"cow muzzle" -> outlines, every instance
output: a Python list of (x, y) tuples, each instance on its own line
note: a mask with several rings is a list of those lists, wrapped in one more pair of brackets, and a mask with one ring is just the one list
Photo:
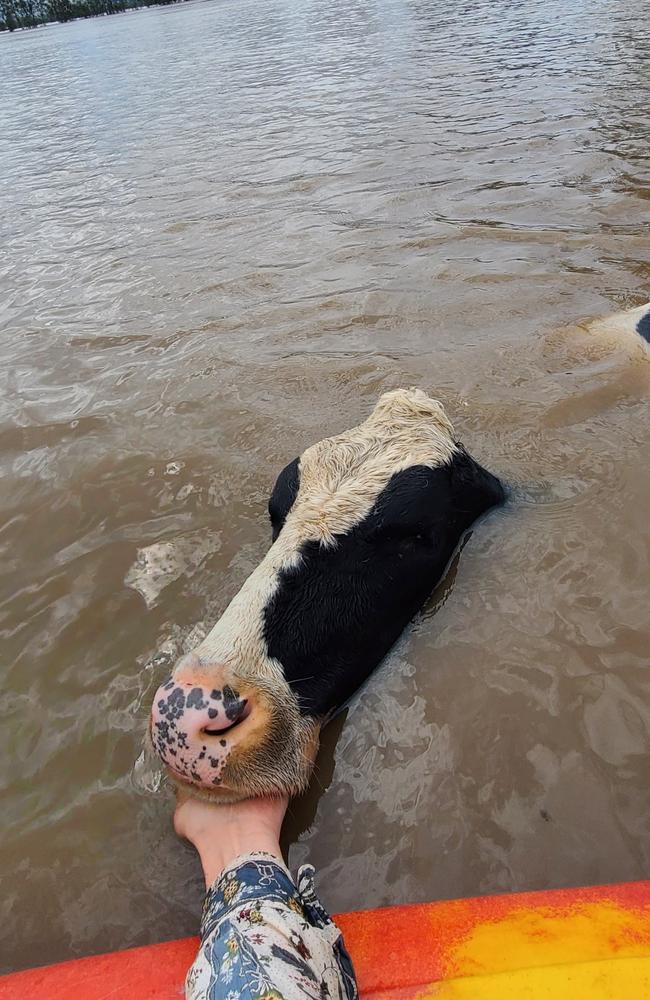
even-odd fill
[(173, 777), (182, 781), (214, 789), (224, 784), (224, 773), (228, 761), (235, 749), (250, 741), (262, 721), (261, 716), (265, 714), (255, 690), (249, 685), (242, 685), (229, 679), (225, 670), (218, 671), (212, 669), (209, 677), (196, 672), (195, 676), (175, 675), (159, 688), (154, 698), (150, 732), (153, 746)]
[(301, 717), (294, 699), (278, 698), (277, 686), (236, 677), (227, 666), (202, 662), (190, 655), (175, 668), (171, 678), (161, 685), (154, 698), (149, 729), (151, 746), (162, 761), (172, 782), (188, 788), (201, 796), (223, 801), (265, 794), (294, 793), (306, 786), (318, 743), (318, 725)]

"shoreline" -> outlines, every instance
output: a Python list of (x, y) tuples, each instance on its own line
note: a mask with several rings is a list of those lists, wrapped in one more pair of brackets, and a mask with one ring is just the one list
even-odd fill
[(68, 16), (46, 16), (45, 14), (31, 18), (32, 23), (21, 23), (21, 19), (13, 10), (0, 7), (3, 15), (0, 19), (0, 34), (12, 34), (16, 32), (29, 31), (54, 25), (61, 25), (78, 21), (129, 13), (148, 9), (152, 7), (170, 6), (188, 2), (188, 0), (86, 0), (55, 0), (55, 4), (47, 3), (46, 10), (51, 9), (58, 14), (64, 14)]

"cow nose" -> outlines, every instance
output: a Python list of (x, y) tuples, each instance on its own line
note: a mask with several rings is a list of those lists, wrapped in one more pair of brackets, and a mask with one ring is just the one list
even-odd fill
[(238, 727), (252, 714), (252, 698), (243, 696), (229, 684), (216, 688), (173, 678), (159, 688), (154, 699), (151, 722), (151, 736), (154, 747), (162, 759), (177, 775), (188, 780), (211, 786), (219, 784), (226, 761), (238, 739)]
[[(228, 687), (221, 692), (213, 690), (210, 694), (207, 703), (207, 723), (200, 725), (201, 721), (205, 722), (205, 719), (199, 721), (199, 732), (208, 735), (217, 735), (232, 730), (250, 714), (250, 703), (248, 699), (241, 698)], [(190, 692), (189, 699), (193, 693)]]
[(170, 680), (159, 689), (154, 700), (154, 713), (155, 721), (163, 721), (178, 731), (184, 731), (187, 737), (194, 738), (202, 735), (209, 736), (220, 735), (233, 729), (250, 714), (250, 702), (228, 685), (221, 689), (207, 689), (201, 686)]

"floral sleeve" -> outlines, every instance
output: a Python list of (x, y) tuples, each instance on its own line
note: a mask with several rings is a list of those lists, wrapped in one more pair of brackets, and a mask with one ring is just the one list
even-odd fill
[(357, 1000), (358, 994), (352, 965), (338, 930), (314, 893), (313, 866), (304, 866), (300, 869), (296, 886), (285, 866), (274, 856), (259, 853), (237, 859), (217, 880), (206, 896), (201, 926), (201, 943), (198, 955), (188, 973), (186, 983), (186, 1000), (326, 1000)]

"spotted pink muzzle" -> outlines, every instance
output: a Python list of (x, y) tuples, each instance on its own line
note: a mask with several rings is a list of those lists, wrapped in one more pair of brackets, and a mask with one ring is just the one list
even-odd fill
[(212, 788), (221, 785), (224, 768), (230, 755), (240, 738), (240, 726), (252, 713), (253, 706), (250, 699), (242, 696), (228, 684), (217, 688), (172, 678), (159, 688), (154, 698), (150, 730), (153, 747), (174, 775), (185, 781)]

